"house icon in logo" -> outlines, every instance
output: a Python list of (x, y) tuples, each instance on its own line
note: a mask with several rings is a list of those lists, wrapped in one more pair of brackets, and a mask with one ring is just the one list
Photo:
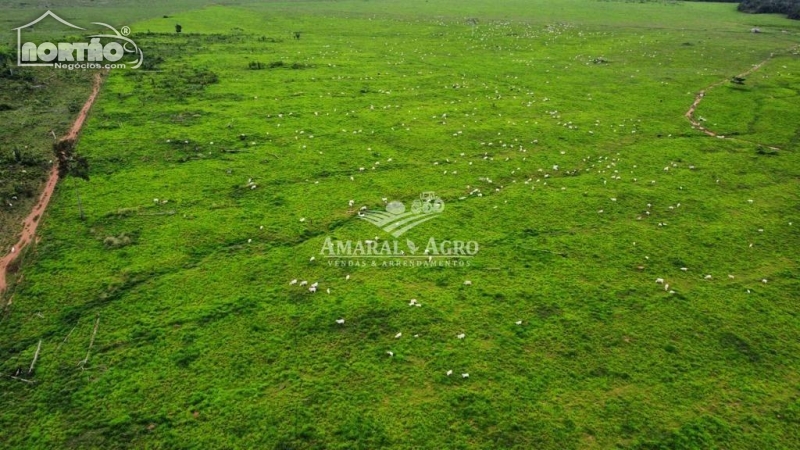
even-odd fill
[[(71, 28), (85, 31), (85, 29), (72, 24), (61, 18), (50, 10), (48, 10), (37, 19), (23, 26), (13, 29), (13, 30), (17, 32), (18, 48), (18, 66), (51, 66), (54, 64), (46, 64), (42, 63), (38, 64), (34, 63), (23, 64), (22, 58), (23, 54), (22, 34), (22, 30), (33, 26), (44, 20), (45, 18), (50, 17), (63, 24)], [(28, 46), (24, 50), (28, 52), (29, 56), (31, 51), (35, 51), (38, 56), (39, 47), (32, 43), (26, 43), (25, 46)], [(56, 50), (53, 52), (56, 57), (58, 54), (58, 50), (56, 46)], [(43, 49), (43, 52), (51, 48), (48, 46)], [(30, 61), (31, 57), (25, 59)]]
[[(23, 26), (14, 29), (17, 33), (18, 46), (17, 63), (19, 67), (50, 67), (71, 69), (75, 67), (82, 68), (139, 68), (143, 61), (143, 53), (136, 43), (128, 37), (130, 33), (130, 27), (122, 27), (121, 32), (110, 25), (98, 21), (91, 24), (102, 26), (105, 30), (97, 34), (89, 35), (89, 42), (43, 42), (39, 43), (29, 42), (23, 42), (22, 31), (35, 25), (49, 17), (63, 25), (76, 30), (86, 31), (86, 29), (70, 23), (48, 10), (37, 19)], [(136, 57), (133, 61), (119, 62), (126, 55)]]

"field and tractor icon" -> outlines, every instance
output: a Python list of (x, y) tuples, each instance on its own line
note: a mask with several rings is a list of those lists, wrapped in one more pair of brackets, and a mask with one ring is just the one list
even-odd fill
[(421, 194), (419, 199), (414, 200), (412, 204), (411, 211), (416, 214), (422, 213), (426, 214), (443, 212), (444, 208), (444, 204), (443, 200), (435, 195), (435, 192), (429, 191)]
[(361, 218), (381, 228), (388, 233), (397, 238), (414, 227), (429, 220), (434, 218), (444, 211), (445, 205), (444, 201), (432, 191), (426, 191), (413, 201), (409, 212), (406, 212), (406, 207), (402, 202), (398, 201), (389, 202), (386, 207), (386, 211), (371, 210), (359, 215)]

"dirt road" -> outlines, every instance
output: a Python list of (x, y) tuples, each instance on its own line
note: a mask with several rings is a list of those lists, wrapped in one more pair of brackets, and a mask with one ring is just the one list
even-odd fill
[[(21, 253), (24, 248), (33, 242), (38, 225), (46, 209), (59, 178), (57, 165), (53, 163), (48, 180), (40, 196), (39, 200), (30, 213), (23, 222), (23, 230), (20, 238), (8, 254), (0, 258), (0, 295), (7, 289), (6, 275), (9, 267)], [(99, 73), (95, 75), (93, 90), (68, 133), (61, 140), (76, 140), (79, 133), (98, 94), (103, 81), (103, 75)]]
[[(694, 113), (704, 98), (707, 92), (730, 81), (726, 79), (713, 84), (698, 92), (694, 101), (685, 115), (695, 129), (699, 130), (709, 136), (724, 139), (727, 137), (718, 134), (702, 125), (699, 120), (694, 117)], [(775, 56), (775, 53), (772, 53), (764, 60), (737, 76), (739, 78), (745, 78), (758, 70)], [(759, 145), (760, 144), (736, 138), (727, 138), (728, 139), (741, 141)], [(797, 50), (798, 46), (789, 49), (789, 53)], [(780, 150), (775, 147), (765, 146), (773, 150)]]

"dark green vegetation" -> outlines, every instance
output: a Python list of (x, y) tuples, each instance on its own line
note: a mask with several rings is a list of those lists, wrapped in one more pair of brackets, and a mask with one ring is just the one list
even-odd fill
[(36, 200), (42, 182), (49, 171), (54, 137), (63, 135), (70, 127), (72, 119), (81, 108), (90, 90), (90, 75), (82, 72), (59, 72), (16, 68), (16, 49), (12, 50), (0, 44), (0, 133), (0, 231), (0, 247), (3, 253), (15, 242), (22, 218), (27, 215)]
[[(0, 441), (6, 448), (463, 448), (790, 449), (800, 447), (800, 320), (797, 315), (800, 234), (800, 137), (798, 24), (779, 17), (739, 15), (733, 5), (516, 1), (420, 2), (298, 2), (214, 7), (133, 23), (134, 37), (145, 51), (149, 70), (111, 73), (76, 150), (89, 159), (90, 182), (68, 177), (59, 187), (41, 229), (42, 241), (28, 256), (12, 302), (0, 317)], [(318, 254), (325, 238), (391, 240), (391, 236), (355, 216), (357, 207), (383, 208), (382, 198), (410, 202), (424, 191), (434, 191), (447, 202), (445, 213), (402, 236), (421, 244), (430, 238), (476, 240), (482, 249), (469, 268), (333, 268)], [(726, 83), (708, 92), (696, 113), (707, 127), (736, 140), (712, 138), (693, 130), (684, 117), (698, 90), (739, 74), (775, 53), (775, 57), (741, 84)], [(318, 294), (289, 283), (294, 279), (320, 282)], [(87, 218), (81, 221), (74, 201), (79, 188)], [(42, 348), (33, 374), (26, 374), (41, 340)], [(7, 378), (19, 369), (33, 384)]]
[(742, 12), (754, 14), (786, 14), (789, 19), (800, 19), (800, 0), (686, 0), (688, 1), (707, 2), (705, 1), (732, 3), (739, 3), (738, 10)]
[(738, 7), (739, 11), (758, 14), (767, 13), (772, 13), (787, 14), (789, 19), (800, 19), (800, 0), (743, 0)]
[[(59, 137), (68, 129), (91, 89), (91, 79), (88, 73), (16, 67), (16, 33), (13, 29), (36, 19), (49, 7), (63, 17), (90, 29), (95, 28), (89, 23), (99, 21), (124, 25), (136, 20), (167, 15), (175, 11), (185, 11), (211, 3), (203, 0), (155, 1), (129, 0), (118, 1), (88, 0), (57, 0), (38, 5), (0, 0), (0, 213), (0, 246), (4, 254), (16, 240), (21, 227), (21, 222), (37, 199), (38, 193), (50, 167), (54, 134)], [(76, 37), (71, 31), (48, 22), (25, 33), (34, 39)]]

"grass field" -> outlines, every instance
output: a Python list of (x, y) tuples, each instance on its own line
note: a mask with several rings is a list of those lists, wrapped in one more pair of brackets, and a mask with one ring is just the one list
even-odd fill
[[(163, 10), (109, 5), (64, 8), (70, 18), (105, 16), (130, 26), (152, 69), (111, 72), (77, 147), (90, 160), (91, 180), (63, 179), (40, 229), (41, 242), (24, 257), (20, 281), (6, 295), (0, 326), (0, 374), (26, 373), (41, 340), (40, 355), (30, 383), (0, 377), (0, 448), (257, 448), (800, 449), (800, 320), (797, 315), (800, 235), (800, 126), (800, 24), (775, 16), (745, 16), (731, 4), (598, 2), (586, 1), (372, 1), (177, 4)], [(398, 241), (476, 241), (481, 249), (469, 264), (413, 267), (334, 266), (319, 252), (327, 239), (394, 241), (392, 236), (358, 217), (358, 208), (383, 209), (386, 199), (409, 203), (424, 191), (434, 191), (447, 203), (444, 213), (404, 234)], [(742, 84), (725, 83), (708, 92), (696, 113), (705, 126), (735, 140), (707, 137), (684, 118), (697, 92), (769, 58), (774, 57)], [(75, 199), (79, 190), (87, 218), (80, 221)], [(319, 282), (317, 294), (290, 281)]]

